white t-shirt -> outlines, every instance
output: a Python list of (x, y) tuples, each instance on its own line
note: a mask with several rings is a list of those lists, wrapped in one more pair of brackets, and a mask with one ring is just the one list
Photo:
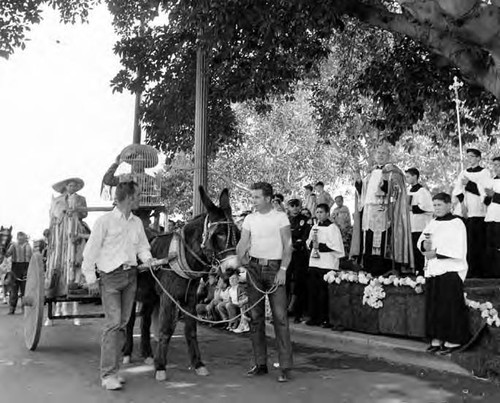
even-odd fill
[(242, 228), (250, 232), (250, 249), (249, 253), (251, 257), (258, 258), (276, 260), (282, 260), (283, 248), (280, 231), (283, 228), (290, 225), (289, 219), (285, 213), (274, 210), (264, 214), (255, 212), (245, 217)]

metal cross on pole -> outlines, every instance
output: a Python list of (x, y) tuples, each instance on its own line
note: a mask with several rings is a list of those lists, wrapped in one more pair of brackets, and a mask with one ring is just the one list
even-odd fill
[(460, 113), (460, 109), (462, 101), (460, 100), (458, 91), (464, 84), (455, 76), (454, 76), (453, 84), (449, 86), (450, 90), (454, 91), (455, 95), (454, 101), (455, 101), (457, 120), (457, 125), (459, 142), (460, 162), (460, 171), (463, 171), (464, 168), (463, 157), (462, 139), (461, 132)]

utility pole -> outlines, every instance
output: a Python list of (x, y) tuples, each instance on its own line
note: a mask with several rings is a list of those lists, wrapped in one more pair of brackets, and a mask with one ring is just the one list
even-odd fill
[(207, 189), (207, 154), (206, 150), (207, 142), (207, 120), (208, 98), (208, 90), (207, 67), (206, 63), (205, 52), (200, 45), (197, 51), (196, 80), (195, 122), (194, 166), (193, 197), (193, 216), (200, 214), (204, 211), (204, 207), (197, 187), (201, 186)]

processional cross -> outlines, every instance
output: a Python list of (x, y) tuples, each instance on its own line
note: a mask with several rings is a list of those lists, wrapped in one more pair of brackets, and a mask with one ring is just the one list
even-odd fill
[(458, 91), (464, 85), (455, 75), (454, 77), (453, 84), (449, 86), (450, 90), (454, 91), (455, 95), (454, 101), (455, 101), (457, 120), (458, 137), (459, 141), (460, 163), (460, 169), (462, 172), (464, 168), (463, 159), (462, 139), (461, 134), (460, 112), (460, 108), (463, 102), (460, 100)]

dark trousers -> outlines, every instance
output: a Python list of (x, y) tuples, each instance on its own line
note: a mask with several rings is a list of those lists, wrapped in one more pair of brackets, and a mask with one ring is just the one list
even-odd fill
[(9, 303), (11, 311), (15, 311), (17, 305), (19, 293), (23, 298), (25, 291), (26, 280), (29, 263), (27, 262), (13, 262), (11, 270), (14, 276), (9, 292)]
[[(280, 369), (287, 369), (291, 368), (293, 363), (292, 354), (292, 348), (289, 329), (287, 313), (287, 299), (285, 286), (279, 286), (276, 291), (269, 295), (269, 299), (273, 320), (279, 359)], [(262, 264), (256, 261), (252, 258), (248, 266), (247, 274), (250, 278), (248, 282), (247, 292), (250, 306), (253, 306), (258, 300), (262, 298), (263, 294), (254, 287), (254, 283), (261, 291), (268, 291), (273, 286), (277, 272), (280, 270), (280, 261), (270, 261), (266, 264)], [(255, 365), (267, 365), (267, 347), (265, 329), (265, 302), (263, 298), (250, 312), (250, 333), (254, 355)]]
[(294, 307), (292, 312), (296, 318), (301, 318), (307, 309), (307, 295), (308, 286), (307, 282), (308, 270), (308, 255), (307, 251), (294, 251), (292, 255), (292, 259), (287, 271), (287, 289), (289, 289), (289, 295), (295, 297)]
[(424, 255), (421, 252), (418, 245), (418, 240), (421, 235), (421, 232), (412, 232), (412, 241), (414, 258), (415, 268), (416, 274), (419, 275), (423, 274), (424, 271), (425, 259)]
[(308, 314), (310, 321), (319, 324), (326, 322), (329, 323), (329, 307), (328, 284), (323, 277), (329, 270), (314, 267), (310, 267), (308, 275), (308, 293), (309, 297), (308, 310)]
[(449, 272), (439, 276), (426, 278), (426, 333), (429, 339), (437, 339), (443, 342), (447, 342), (457, 344), (464, 344), (468, 342), (470, 338), (468, 309), (465, 304), (463, 293), (463, 283), (457, 272)]
[(486, 263), (484, 266), (484, 273), (487, 278), (500, 278), (500, 222), (486, 222)]
[(483, 278), (487, 276), (484, 269), (485, 264), (486, 244), (486, 226), (483, 217), (471, 217), (466, 220), (467, 238), (467, 262), (469, 267), (468, 274), (468, 278)]

